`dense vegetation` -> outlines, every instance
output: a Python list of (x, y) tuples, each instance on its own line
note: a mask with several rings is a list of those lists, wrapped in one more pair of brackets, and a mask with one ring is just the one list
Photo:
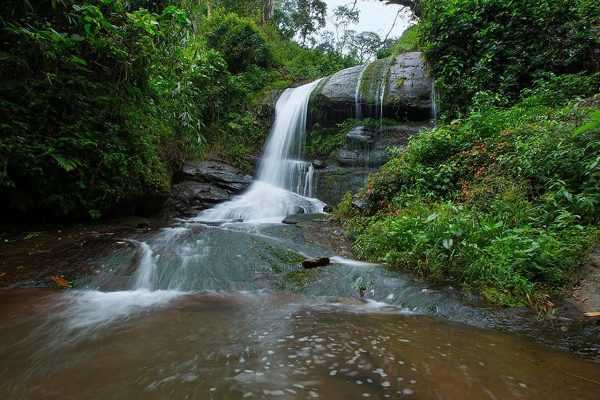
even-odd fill
[[(526, 2), (474, 0), (420, 1), (421, 19), (417, 28), (407, 34), (396, 47), (424, 48), (441, 95), (445, 123), (412, 138), (406, 148), (392, 149), (390, 160), (354, 198), (348, 194), (337, 209), (336, 216), (346, 224), (355, 240), (355, 249), (362, 258), (386, 262), (391, 266), (427, 275), (435, 279), (456, 281), (475, 289), (494, 302), (513, 306), (527, 304), (542, 308), (548, 308), (548, 296), (574, 278), (585, 254), (598, 244), (600, 213), (600, 80), (598, 60), (599, 7), (595, 1), (540, 1)], [(418, 33), (418, 43), (410, 39), (414, 31)]]
[(63, 0), (36, 2), (8, 0), (0, 12), (0, 81), (0, 161), (0, 208), (4, 216), (98, 217), (107, 213), (141, 211), (158, 207), (168, 193), (170, 181), (185, 160), (206, 155), (219, 155), (239, 167), (249, 167), (243, 156), (253, 152), (264, 142), (268, 122), (260, 100), (266, 91), (322, 76), (355, 63), (353, 59), (338, 52), (304, 48), (287, 38), (271, 23), (256, 25), (261, 19), (260, 2), (217, 1), (207, 10), (207, 2), (184, 0), (179, 1)]
[(495, 104), (506, 106), (517, 101), (523, 88), (531, 87), (535, 81), (562, 74), (598, 70), (600, 63), (600, 29), (600, 4), (594, 0), (536, 0), (526, 1), (500, 0), (422, 0), (419, 5), (422, 15), (419, 28), (426, 58), (431, 61), (432, 72), (439, 90), (443, 93), (441, 107), (448, 116), (455, 116), (468, 110), (474, 96), (493, 97)]

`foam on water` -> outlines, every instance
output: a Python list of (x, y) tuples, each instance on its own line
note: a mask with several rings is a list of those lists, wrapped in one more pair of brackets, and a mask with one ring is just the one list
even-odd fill
[(60, 318), (65, 320), (65, 327), (69, 330), (84, 330), (88, 328), (100, 328), (117, 320), (122, 319), (146, 309), (164, 306), (173, 300), (187, 293), (173, 290), (161, 290), (151, 291), (147, 289), (137, 289), (136, 290), (105, 292), (92, 290), (76, 291), (70, 291), (64, 295), (64, 301), (69, 306), (58, 314)]

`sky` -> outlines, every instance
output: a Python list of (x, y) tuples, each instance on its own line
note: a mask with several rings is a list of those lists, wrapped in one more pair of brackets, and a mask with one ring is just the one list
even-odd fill
[[(348, 29), (359, 32), (364, 31), (372, 31), (378, 33), (383, 39), (392, 26), (397, 12), (401, 7), (397, 5), (387, 5), (383, 2), (376, 0), (357, 0), (356, 6), (360, 13), (360, 20), (358, 24), (349, 26)], [(354, 0), (324, 0), (327, 5), (327, 23), (326, 30), (335, 31), (333, 23), (333, 11), (337, 6), (344, 5), (352, 6)], [(398, 18), (392, 31), (389, 37), (399, 37), (406, 28), (411, 25), (408, 12), (404, 11)]]

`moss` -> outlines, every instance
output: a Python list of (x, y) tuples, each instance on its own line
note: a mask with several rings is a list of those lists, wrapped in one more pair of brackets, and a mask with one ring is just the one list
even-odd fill
[(394, 59), (388, 56), (387, 58), (379, 59), (372, 62), (365, 68), (360, 85), (360, 92), (362, 101), (368, 104), (375, 104), (380, 101), (376, 97), (381, 85), (382, 76), (385, 81), (385, 87), (387, 88), (389, 83), (390, 67)]
[(307, 136), (305, 150), (305, 156), (309, 158), (314, 158), (335, 159), (338, 151), (343, 147), (345, 139), (345, 132), (336, 128), (330, 129), (318, 128), (312, 130)]
[(405, 82), (405, 78), (398, 78), (396, 81), (396, 85), (398, 89), (401, 89), (403, 87)]
[(285, 289), (295, 291), (301, 291), (306, 288), (309, 284), (312, 276), (311, 270), (305, 269), (300, 269), (292, 271), (285, 274), (282, 281), (279, 285), (280, 289)]

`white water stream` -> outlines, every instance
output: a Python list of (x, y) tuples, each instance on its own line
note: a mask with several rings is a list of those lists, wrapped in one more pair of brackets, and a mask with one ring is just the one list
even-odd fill
[(307, 110), (310, 94), (320, 80), (295, 88), (285, 90), (277, 101), (275, 119), (258, 172), (257, 180), (243, 195), (203, 212), (195, 219), (202, 221), (213, 221), (241, 219), (245, 222), (279, 222), (288, 215), (297, 212), (301, 208), (305, 213), (321, 212), (325, 204), (313, 197), (313, 180), (314, 170), (310, 162), (301, 161), (305, 139)]

